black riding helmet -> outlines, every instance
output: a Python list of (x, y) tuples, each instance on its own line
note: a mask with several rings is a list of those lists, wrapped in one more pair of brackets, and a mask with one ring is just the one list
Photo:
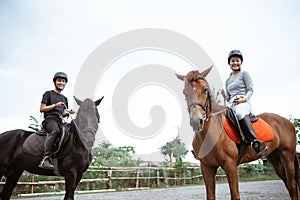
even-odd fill
[(68, 82), (68, 78), (66, 73), (62, 72), (59, 72), (55, 73), (55, 74), (53, 78), (53, 82), (57, 82), (56, 81), (57, 78), (61, 78), (66, 80), (66, 82)]
[(230, 62), (231, 57), (236, 56), (240, 58), (243, 63), (243, 56), (241, 51), (239, 50), (234, 50), (230, 51), (230, 52), (228, 56), (228, 65)]

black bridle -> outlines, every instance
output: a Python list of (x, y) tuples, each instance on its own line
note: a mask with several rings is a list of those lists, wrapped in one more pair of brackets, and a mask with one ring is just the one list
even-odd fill
[[(211, 96), (209, 89), (207, 91), (207, 97), (204, 105), (197, 101), (197, 100), (196, 95), (194, 90), (193, 89), (193, 94), (195, 98), (192, 98), (196, 100), (196, 101), (193, 101), (188, 107), (188, 111), (190, 114), (191, 108), (192, 107), (198, 106), (205, 112), (205, 116), (204, 119), (208, 119), (209, 117), (208, 113), (211, 108), (211, 98), (210, 94)], [(191, 81), (196, 81), (201, 80), (205, 81), (207, 85), (208, 85), (208, 84), (205, 78), (200, 77)]]
[(206, 101), (205, 106), (198, 102), (192, 102), (190, 106), (188, 108), (189, 113), (190, 113), (191, 107), (200, 106), (201, 108), (205, 113), (205, 119), (208, 119), (209, 103), (210, 102)]
[[(195, 96), (196, 101), (192, 102), (188, 107), (188, 111), (190, 114), (191, 107), (197, 106), (201, 107), (201, 108), (205, 113), (204, 120), (207, 120), (212, 117), (220, 114), (224, 112), (229, 109), (231, 108), (227, 107), (226, 108), (221, 110), (214, 113), (208, 114), (208, 112), (212, 110), (211, 105), (212, 105), (211, 101), (212, 103), (211, 96), (209, 88), (208, 90), (207, 97), (205, 103), (205, 105), (203, 105), (199, 102), (198, 102), (196, 97)], [(201, 79), (201, 80), (205, 81), (208, 86), (208, 83), (206, 79), (201, 77), (198, 78), (191, 81), (196, 81)], [(196, 95), (195, 92), (194, 95)]]

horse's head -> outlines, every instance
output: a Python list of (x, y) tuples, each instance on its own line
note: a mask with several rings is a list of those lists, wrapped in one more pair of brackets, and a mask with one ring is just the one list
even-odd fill
[(190, 123), (195, 133), (196, 132), (200, 132), (203, 130), (205, 121), (208, 119), (208, 112), (212, 109), (210, 108), (211, 104), (211, 99), (209, 86), (205, 78), (210, 71), (212, 67), (211, 65), (211, 67), (202, 72), (194, 71), (189, 72), (186, 76), (182, 75), (176, 74), (177, 78), (185, 82), (185, 86), (183, 92), (186, 98), (189, 113), (190, 117)]
[(78, 112), (77, 111), (77, 116), (74, 122), (79, 136), (83, 144), (87, 149), (91, 149), (94, 143), (95, 139), (95, 135), (98, 129), (98, 124), (100, 121), (100, 116), (97, 107), (101, 102), (104, 97), (96, 101), (95, 102), (88, 98), (83, 101), (80, 100), (75, 97), (74, 97), (77, 104), (80, 106)]

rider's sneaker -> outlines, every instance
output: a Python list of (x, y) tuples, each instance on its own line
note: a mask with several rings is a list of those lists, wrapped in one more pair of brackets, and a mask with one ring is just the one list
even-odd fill
[(52, 165), (49, 157), (45, 157), (40, 163), (38, 167), (42, 169), (52, 169), (50, 170), (54, 169), (54, 165)]
[(260, 157), (263, 153), (264, 152), (267, 150), (267, 147), (265, 143), (263, 142), (261, 142), (257, 140), (258, 141), (254, 141), (251, 146), (252, 146), (252, 147), (256, 154)]

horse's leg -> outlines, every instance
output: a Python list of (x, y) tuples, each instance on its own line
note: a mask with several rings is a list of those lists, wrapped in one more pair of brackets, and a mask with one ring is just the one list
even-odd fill
[(23, 172), (23, 170), (19, 169), (18, 170), (14, 170), (14, 172), (6, 178), (6, 181), (0, 194), (0, 199), (3, 200), (9, 200), (11, 196), (12, 192), (16, 185), (19, 179)]
[(269, 161), (272, 165), (276, 173), (285, 184), (286, 187), (292, 200), (294, 200), (298, 199), (297, 190), (297, 186), (295, 178), (296, 172), (295, 166), (294, 162), (295, 156), (293, 156), (289, 150), (278, 152), (280, 151), (276, 150), (273, 152), (267, 157), (268, 163)]
[(230, 189), (231, 199), (234, 200), (239, 200), (240, 198), (239, 190), (238, 185), (238, 172), (236, 164), (236, 160), (235, 160), (230, 161), (232, 162), (228, 161), (221, 166), (223, 169), (225, 171), (228, 182)]
[(215, 184), (216, 186), (215, 178), (218, 167), (212, 166), (207, 166), (202, 163), (201, 164), (201, 169), (203, 176), (206, 188), (206, 196), (208, 200), (212, 200), (216, 199), (215, 192)]
[(285, 172), (284, 167), (281, 162), (281, 159), (280, 158), (278, 149), (277, 149), (271, 153), (267, 158), (267, 161), (272, 165), (275, 172), (284, 183), (286, 186), (287, 180)]
[(64, 198), (64, 200), (74, 200), (74, 192), (76, 188), (76, 178), (77, 178), (75, 173), (71, 170), (67, 172), (66, 171), (64, 178), (65, 176), (65, 188), (66, 192)]
[(77, 176), (75, 184), (75, 190), (77, 188), (78, 184), (79, 184), (81, 179), (82, 179), (83, 173), (79, 173), (81, 174), (77, 174)]
[(0, 168), (0, 182), (3, 176), (5, 174), (3, 173), (4, 169)]
[(298, 199), (297, 190), (297, 186), (295, 178), (296, 172), (294, 161), (295, 157), (295, 155), (292, 155), (290, 151), (286, 150), (288, 151), (282, 151), (281, 156), (282, 154), (281, 158), (282, 164), (284, 167), (287, 180), (286, 182), (286, 186), (289, 192), (291, 199), (292, 200), (296, 200)]

